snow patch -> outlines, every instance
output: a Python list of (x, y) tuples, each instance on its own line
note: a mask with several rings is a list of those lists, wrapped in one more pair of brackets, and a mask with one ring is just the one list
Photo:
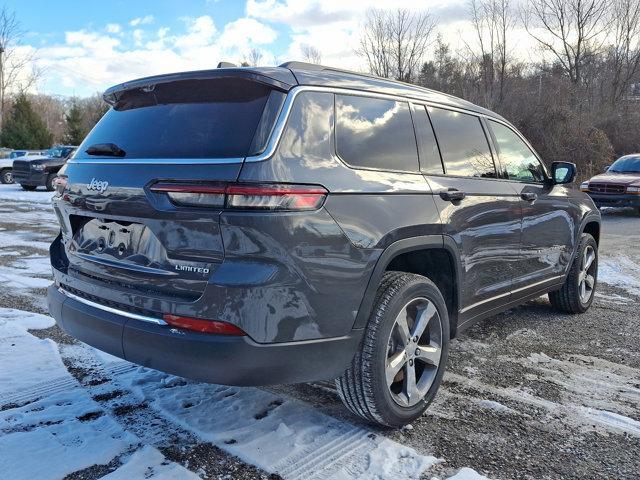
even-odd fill
[(600, 425), (622, 432), (623, 432), (640, 437), (640, 422), (625, 416), (610, 412), (591, 408), (583, 407), (579, 409), (586, 417)]
[(489, 480), (487, 477), (480, 474), (474, 470), (468, 467), (464, 467), (457, 472), (454, 476), (448, 478), (448, 480)]
[[(130, 450), (138, 441), (136, 437), (124, 431), (112, 418), (105, 414), (67, 371), (62, 362), (54, 342), (36, 338), (28, 333), (27, 329), (47, 328), (53, 325), (53, 320), (45, 316), (13, 309), (0, 309), (0, 429), (0, 472), (9, 472), (12, 479), (51, 478), (61, 478), (73, 472), (97, 464), (105, 464), (124, 452)], [(64, 388), (54, 388), (62, 382)]]
[(43, 190), (39, 190), (30, 192), (24, 191), (19, 184), (9, 184), (5, 185), (0, 185), (0, 200), (6, 200), (16, 202), (26, 202), (44, 204), (50, 204), (54, 193)]
[(320, 478), (343, 479), (351, 478), (374, 479), (396, 478), (415, 479), (440, 460), (422, 455), (413, 450), (367, 430), (327, 416), (304, 404), (255, 388), (239, 388), (183, 381), (177, 382), (175, 377), (159, 372), (140, 368), (120, 374), (116, 381), (137, 392), (150, 406), (175, 423), (245, 461), (269, 472), (277, 473), (286, 479), (305, 479)]
[(481, 399), (476, 401), (477, 404), (483, 408), (495, 411), (499, 413), (516, 413), (515, 411), (507, 406), (500, 403), (496, 401), (485, 399)]
[(200, 479), (197, 475), (174, 462), (167, 461), (163, 455), (156, 449), (150, 446), (145, 446), (132, 455), (122, 466), (113, 472), (101, 478), (104, 480), (120, 480), (143, 479), (170, 480), (191, 480)]
[(640, 277), (637, 275), (640, 270), (640, 265), (636, 263), (631, 259), (625, 255), (618, 255), (608, 258), (600, 258), (598, 268), (598, 280), (606, 284), (626, 290), (627, 292), (640, 297)]

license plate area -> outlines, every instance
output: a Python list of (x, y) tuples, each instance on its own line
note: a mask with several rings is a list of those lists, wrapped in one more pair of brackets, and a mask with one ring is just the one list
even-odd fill
[[(155, 261), (161, 261), (163, 256), (166, 260), (166, 255), (159, 255), (158, 249), (164, 250), (145, 225), (133, 223), (123, 223), (100, 219), (90, 219), (74, 231), (74, 244), (78, 253), (90, 255), (108, 256), (118, 260), (129, 260), (149, 266)], [(156, 249), (155, 259), (150, 253)]]

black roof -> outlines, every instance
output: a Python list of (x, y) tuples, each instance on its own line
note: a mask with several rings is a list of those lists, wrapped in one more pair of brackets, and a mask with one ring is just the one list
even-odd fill
[(268, 84), (283, 91), (287, 91), (298, 85), (346, 88), (375, 93), (380, 93), (404, 97), (464, 109), (502, 119), (498, 114), (460, 98), (415, 85), (402, 82), (315, 64), (294, 61), (284, 63), (277, 67), (228, 67), (229, 63), (221, 62), (223, 68), (166, 74), (137, 79), (114, 86), (105, 91), (103, 97), (109, 103), (114, 104), (122, 91), (158, 84), (190, 79), (197, 80), (226, 77), (242, 77)]

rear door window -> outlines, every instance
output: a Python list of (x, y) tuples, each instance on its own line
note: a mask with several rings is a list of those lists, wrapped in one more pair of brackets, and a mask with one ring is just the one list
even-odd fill
[(432, 107), (427, 108), (435, 131), (447, 175), (468, 177), (491, 178), (496, 178), (496, 171), (490, 148), (479, 117), (461, 112)]
[(416, 141), (408, 103), (384, 99), (346, 95), (336, 95), (336, 146), (338, 155), (350, 166), (385, 170), (418, 171), (418, 158)]
[(75, 159), (93, 159), (97, 156), (88, 155), (85, 151), (90, 145), (112, 143), (125, 151), (125, 158), (239, 158), (252, 154), (252, 142), (266, 105), (271, 95), (284, 95), (261, 83), (237, 78), (222, 78), (218, 79), (178, 81), (122, 92), (116, 104), (107, 112), (90, 133), (78, 150)]
[(544, 182), (545, 178), (544, 168), (539, 160), (536, 156), (521, 138), (510, 128), (500, 123), (490, 120), (489, 121), (490, 126), (496, 140), (496, 144), (500, 160), (508, 179), (521, 182), (534, 183), (539, 183)]

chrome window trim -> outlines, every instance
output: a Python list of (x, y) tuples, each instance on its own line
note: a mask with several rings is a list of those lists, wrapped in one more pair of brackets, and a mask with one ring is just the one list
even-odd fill
[(169, 325), (163, 320), (158, 318), (132, 313), (103, 305), (73, 294), (60, 287), (58, 289), (61, 293), (70, 298), (86, 305), (111, 313), (133, 319), (164, 326)]
[(495, 120), (504, 123), (512, 128), (508, 123), (500, 119), (478, 112), (442, 103), (428, 101), (408, 95), (398, 95), (366, 91), (349, 88), (298, 85), (288, 91), (286, 98), (264, 152), (257, 155), (237, 158), (184, 158), (138, 159), (134, 161), (118, 160), (107, 158), (78, 160), (73, 158), (66, 163), (81, 164), (112, 164), (116, 165), (145, 164), (170, 164), (193, 165), (234, 164), (246, 162), (258, 162), (266, 160), (272, 157), (276, 151), (297, 96), (305, 92), (319, 92), (367, 97), (406, 102), (446, 109)]
[(245, 157), (236, 157), (234, 158), (184, 158), (149, 158), (137, 159), (134, 161), (120, 160), (116, 160), (109, 158), (83, 159), (73, 159), (66, 162), (68, 164), (99, 164), (122, 165), (162, 165), (166, 164), (171, 165), (179, 164), (184, 165), (234, 164), (242, 164)]
[[(258, 155), (245, 157), (245, 162), (257, 162), (269, 159), (275, 152), (279, 143), (294, 102), (297, 96), (304, 92), (321, 92), (383, 99), (388, 100), (406, 102), (447, 109), (473, 115), (480, 117), (495, 118), (478, 112), (435, 102), (429, 102), (410, 96), (397, 95), (366, 91), (356, 89), (335, 87), (309, 86), (296, 86), (289, 91), (286, 99), (266, 148), (264, 152)], [(403, 171), (400, 173), (409, 173)]]

